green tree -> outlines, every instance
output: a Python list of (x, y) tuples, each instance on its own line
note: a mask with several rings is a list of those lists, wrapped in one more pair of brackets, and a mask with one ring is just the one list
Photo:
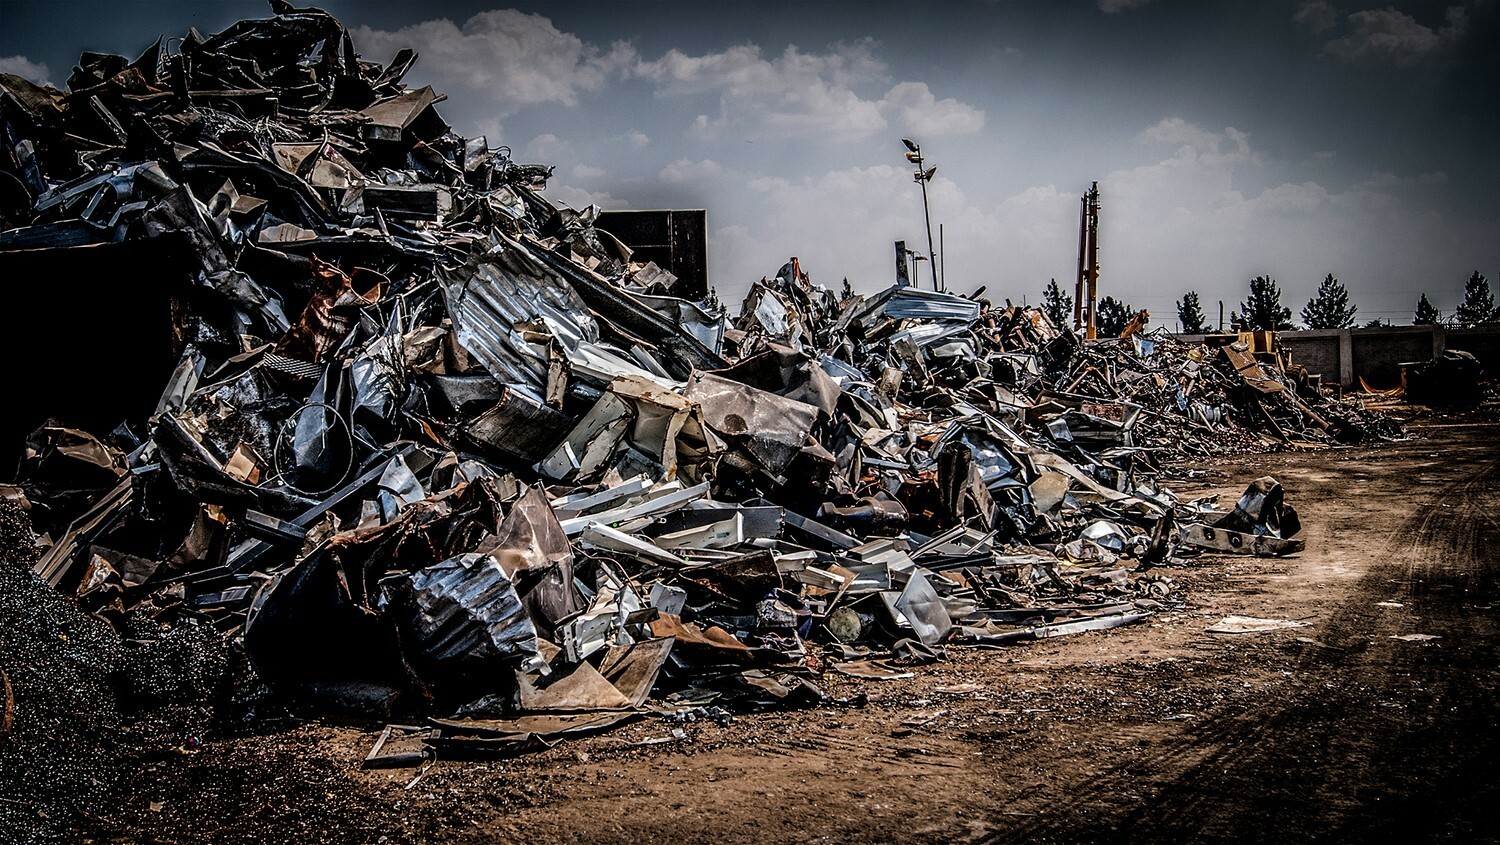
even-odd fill
[(1044, 289), (1042, 297), (1042, 310), (1055, 327), (1064, 328), (1071, 325), (1073, 304), (1072, 298), (1065, 293), (1053, 277), (1048, 286)]
[(1136, 314), (1136, 310), (1129, 305), (1110, 296), (1099, 299), (1096, 318), (1098, 337), (1118, 337)]
[(1471, 327), (1497, 320), (1497, 314), (1494, 299), (1485, 276), (1475, 270), (1466, 284), (1464, 298), (1455, 311), (1454, 320), (1460, 326)]
[(1282, 306), (1279, 286), (1273, 278), (1266, 276), (1258, 276), (1250, 282), (1250, 295), (1241, 305), (1240, 311), (1245, 330), (1281, 330), (1293, 328), (1290, 309)]
[(1424, 292), (1421, 296), (1414, 312), (1413, 325), (1438, 325), (1441, 320), (1439, 312), (1432, 304)]
[(1354, 325), (1357, 306), (1350, 305), (1348, 292), (1344, 285), (1331, 274), (1327, 274), (1314, 296), (1301, 311), (1302, 318), (1309, 329), (1344, 329)]
[(1201, 305), (1199, 294), (1195, 291), (1188, 291), (1176, 304), (1177, 315), (1184, 334), (1202, 334), (1208, 331)]
[(1389, 320), (1383, 320), (1380, 318), (1374, 318), (1365, 323), (1362, 327), (1367, 329), (1389, 327), (1393, 325)]

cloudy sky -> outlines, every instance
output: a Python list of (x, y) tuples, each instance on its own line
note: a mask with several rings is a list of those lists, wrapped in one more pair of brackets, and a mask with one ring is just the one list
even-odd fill
[[(1172, 323), (1175, 298), (1198, 289), (1209, 312), (1235, 307), (1254, 274), (1277, 277), (1296, 311), (1327, 272), (1348, 284), (1361, 315), (1407, 322), (1420, 292), (1450, 312), (1471, 270), (1500, 277), (1500, 157), (1494, 153), (1500, 97), (1500, 0), (1060, 0), (1048, 3), (786, 2), (328, 2), (320, 4), (346, 22), (363, 56), (382, 62), (407, 45), (422, 56), (407, 80), (449, 93), (440, 109), (457, 130), (511, 146), (519, 159), (558, 165), (548, 195), (567, 204), (625, 208), (707, 208), (711, 283), (731, 302), (794, 253), (817, 282), (873, 291), (890, 283), (893, 239), (926, 251), (921, 202), (899, 139), (913, 137), (939, 170), (931, 185), (932, 220), (945, 231), (948, 287), (1034, 302), (1050, 276), (1070, 286), (1076, 267), (1078, 196), (1096, 179), (1101, 190), (1101, 289)], [(0, 1), (0, 69), (62, 84), (81, 49), (137, 54), (159, 34), (217, 30), (236, 19), (267, 14), (261, 2), (112, 2)]]

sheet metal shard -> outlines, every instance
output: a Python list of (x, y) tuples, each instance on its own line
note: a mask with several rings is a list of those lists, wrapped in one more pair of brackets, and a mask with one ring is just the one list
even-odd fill
[(892, 668), (881, 661), (873, 660), (856, 660), (844, 662), (831, 662), (831, 667), (838, 673), (857, 678), (875, 680), (898, 680), (916, 677), (914, 672)]
[(657, 639), (650, 639), (629, 644), (612, 646), (605, 654), (598, 669), (629, 703), (629, 707), (640, 708), (644, 705), (656, 683), (658, 677), (669, 656), (675, 641), (671, 636)]
[(945, 604), (921, 572), (913, 572), (895, 603), (921, 642), (928, 645), (939, 643), (952, 627), (952, 622)]
[(494, 537), (487, 543), (491, 548), (491, 554), (507, 573), (513, 577), (518, 573), (554, 566), (564, 566), (567, 571), (567, 578), (571, 581), (572, 548), (567, 535), (557, 518), (545, 493), (538, 487), (530, 487), (512, 506), (499, 526)]
[(1225, 618), (1204, 630), (1209, 633), (1233, 634), (1256, 633), (1306, 627), (1312, 624), (1304, 621), (1273, 619), (1232, 615)]
[(516, 753), (548, 747), (564, 739), (579, 737), (609, 729), (642, 717), (638, 711), (595, 711), (583, 713), (548, 713), (523, 715), (512, 719), (458, 719), (432, 718), (431, 723), (440, 729), (440, 734), (429, 742), (446, 754), (454, 752), (471, 754)]
[(1267, 535), (1256, 535), (1226, 530), (1213, 526), (1198, 524), (1189, 524), (1181, 527), (1180, 534), (1182, 542), (1196, 547), (1237, 554), (1244, 554), (1268, 557), (1299, 553), (1305, 549), (1305, 542), (1299, 539), (1286, 540)]
[(781, 475), (806, 444), (808, 436), (819, 414), (816, 407), (744, 385), (710, 373), (696, 373), (689, 382), (686, 397), (703, 408), (705, 422), (722, 436), (736, 440), (743, 439), (751, 456), (773, 475)]
[(561, 677), (543, 678), (526, 674), (518, 675), (519, 704), (522, 711), (581, 711), (630, 709), (634, 702), (613, 685), (589, 663), (580, 663)]

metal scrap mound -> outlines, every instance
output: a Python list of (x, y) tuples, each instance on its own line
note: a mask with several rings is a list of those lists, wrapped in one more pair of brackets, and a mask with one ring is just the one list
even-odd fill
[[(557, 207), (539, 192), (552, 171), (453, 132), (436, 111), (441, 95), (401, 84), (416, 56), (405, 49), (384, 65), (365, 59), (331, 15), (274, 2), (275, 16), (149, 48), (139, 59), (85, 53), (63, 92), (0, 74), (6, 201), (0, 249), (63, 252), (129, 242), (188, 252), (186, 277), (133, 280), (169, 292), (177, 363), (150, 416), (102, 433), (49, 424), (31, 436), (11, 495), (26, 502), (45, 543), (35, 574), (114, 627), (200, 625), (249, 657), (244, 677), (290, 700), (417, 720), (426, 742), (448, 754), (515, 752), (639, 717), (828, 703), (816, 680), (825, 671), (878, 679), (939, 658), (945, 643), (992, 645), (1129, 624), (1181, 600), (1175, 585), (1149, 568), (1193, 549), (1278, 555), (1299, 550), (1296, 518), (1273, 479), (1258, 480), (1230, 513), (1180, 499), (1157, 483), (1162, 447), (1178, 455), (1241, 441), (1330, 442), (1380, 434), (1378, 420), (1322, 397), (1243, 344), (1189, 348), (1163, 335), (1087, 345), (1034, 310), (900, 285), (870, 297), (815, 286), (795, 261), (755, 285), (733, 323), (714, 305), (671, 296), (672, 277), (593, 225), (598, 210)], [(149, 692), (216, 684), (223, 668), (201, 661), (140, 685)]]

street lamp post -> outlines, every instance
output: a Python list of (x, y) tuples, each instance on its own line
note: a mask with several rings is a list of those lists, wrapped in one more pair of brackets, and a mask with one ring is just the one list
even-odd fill
[[(908, 148), (907, 160), (915, 165), (916, 169), (913, 175), (914, 180), (921, 188), (927, 237), (929, 248), (928, 256), (935, 256), (927, 191), (927, 184), (933, 177), (937, 168), (933, 166), (924, 170), (925, 160), (921, 153), (920, 146), (910, 139), (902, 139), (903, 144)], [(929, 264), (934, 292), (939, 290), (936, 261), (930, 260)]]

